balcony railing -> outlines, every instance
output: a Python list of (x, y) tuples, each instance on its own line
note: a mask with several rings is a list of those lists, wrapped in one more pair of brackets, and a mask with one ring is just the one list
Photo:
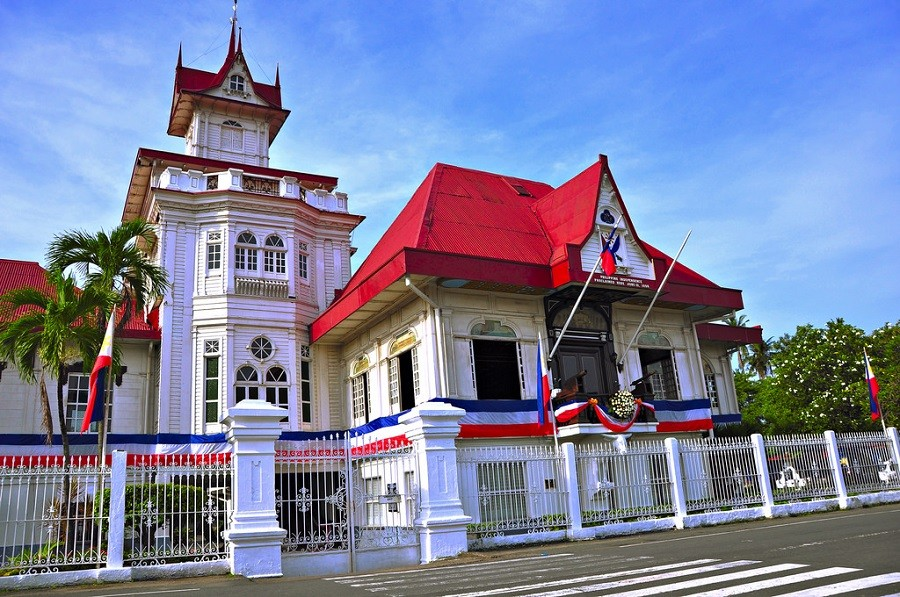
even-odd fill
[(193, 193), (209, 191), (241, 191), (251, 193), (299, 200), (325, 211), (348, 213), (348, 198), (346, 193), (316, 189), (312, 190), (304, 188), (297, 178), (289, 176), (279, 178), (249, 175), (239, 168), (232, 168), (227, 171), (208, 173), (198, 170), (183, 170), (176, 166), (171, 166), (160, 176), (159, 187)]
[(235, 293), (239, 295), (284, 299), (289, 297), (289, 289), (288, 282), (284, 280), (276, 280), (256, 278), (249, 278), (237, 277), (235, 280)]

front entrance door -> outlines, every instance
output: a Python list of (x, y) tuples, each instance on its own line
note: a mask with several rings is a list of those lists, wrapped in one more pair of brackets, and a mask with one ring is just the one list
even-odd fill
[(610, 394), (615, 391), (615, 376), (612, 370), (613, 365), (608, 350), (609, 343), (598, 340), (593, 341), (568, 341), (564, 338), (557, 352), (558, 376), (560, 385), (584, 370), (585, 374), (579, 382), (578, 392), (590, 395), (599, 395)]

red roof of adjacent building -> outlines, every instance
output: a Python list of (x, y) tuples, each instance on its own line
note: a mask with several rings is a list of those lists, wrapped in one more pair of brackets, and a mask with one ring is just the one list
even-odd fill
[[(0, 295), (17, 288), (32, 287), (46, 294), (51, 290), (46, 278), (46, 270), (37, 262), (0, 259)], [(121, 338), (160, 340), (160, 330), (137, 317), (132, 317), (126, 323), (124, 328), (118, 333)]]
[(11, 290), (23, 287), (32, 287), (45, 292), (49, 292), (49, 286), (46, 279), (46, 271), (37, 262), (0, 259), (0, 296)]
[[(405, 275), (434, 276), (553, 290), (574, 282), (584, 282), (589, 274), (582, 269), (580, 249), (593, 233), (598, 201), (604, 176), (615, 186), (605, 156), (556, 189), (544, 183), (437, 163), (333, 303), (311, 325), (312, 342), (317, 340)], [(679, 304), (720, 307), (729, 310), (743, 308), (740, 291), (721, 287), (677, 262), (665, 287), (665, 299), (670, 305)], [(639, 239), (622, 203), (623, 223), (655, 267), (656, 279), (646, 283), (654, 291), (673, 259)]]

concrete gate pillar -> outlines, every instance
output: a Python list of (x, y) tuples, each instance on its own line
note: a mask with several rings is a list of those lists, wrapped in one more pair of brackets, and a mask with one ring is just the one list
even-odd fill
[(455, 440), (460, 430), (459, 420), (466, 414), (464, 410), (445, 403), (426, 402), (400, 417), (399, 422), (408, 426), (407, 438), (415, 444), (419, 468), (420, 514), (415, 522), (419, 530), (422, 563), (455, 556), (467, 551), (467, 525), (472, 519), (463, 512), (459, 489)]
[(233, 462), (232, 493), (233, 510), (230, 528), (224, 535), (228, 543), (231, 573), (249, 578), (282, 576), (281, 546), (286, 533), (279, 525), (275, 509), (275, 453), (274, 444), (282, 432), (280, 421), (288, 415), (288, 411), (261, 400), (245, 399), (227, 410), (223, 422), (227, 429), (226, 438), (231, 445)]

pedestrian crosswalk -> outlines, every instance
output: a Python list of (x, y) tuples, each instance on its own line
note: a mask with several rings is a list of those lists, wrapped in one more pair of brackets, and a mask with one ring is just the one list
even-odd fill
[(772, 597), (824, 597), (830, 595), (898, 595), (900, 590), (900, 572), (868, 575), (862, 569), (836, 566), (815, 566), (803, 563), (766, 563), (755, 560), (732, 560), (702, 559), (655, 564), (650, 557), (598, 557), (569, 554), (553, 554), (537, 556), (390, 572), (334, 577), (327, 580), (387, 597), (492, 597), (496, 596), (529, 597), (599, 596), (638, 597), (667, 594), (683, 597), (721, 597), (735, 595), (763, 594)]

